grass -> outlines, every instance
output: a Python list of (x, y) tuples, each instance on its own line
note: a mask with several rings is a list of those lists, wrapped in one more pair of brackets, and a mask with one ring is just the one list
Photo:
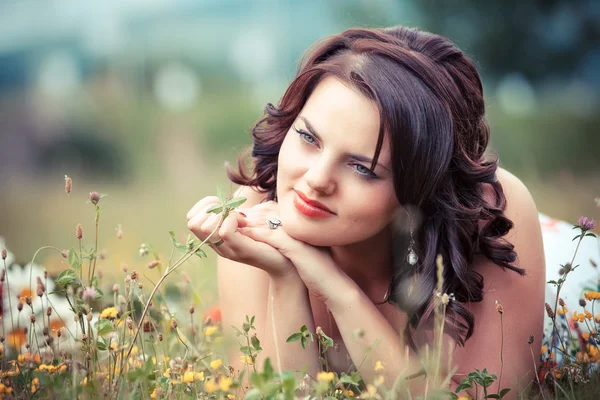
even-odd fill
[[(210, 307), (217, 300), (186, 271), (205, 266), (204, 243), (190, 236), (183, 238), (171, 233), (169, 251), (162, 251), (147, 242), (133, 245), (134, 238), (144, 233), (144, 224), (125, 234), (118, 229), (109, 235), (101, 227), (115, 224), (100, 205), (118, 203), (119, 197), (111, 202), (94, 191), (82, 208), (83, 199), (70, 194), (58, 212), (73, 221), (83, 219), (91, 223), (74, 230), (70, 240), (75, 245), (66, 250), (51, 246), (40, 248), (25, 269), (12, 265), (7, 253), (1, 282), (9, 293), (0, 345), (0, 398), (95, 398), (99, 397), (140, 398), (291, 399), (305, 397), (325, 399), (385, 399), (412, 398), (405, 373), (392, 382), (385, 382), (381, 373), (371, 382), (365, 382), (358, 372), (337, 373), (329, 370), (326, 354), (336, 345), (323, 331), (309, 332), (304, 325), (287, 342), (300, 341), (303, 347), (317, 345), (323, 360), (320, 373), (297, 380), (293, 371), (281, 371), (278, 360), (262, 359), (260, 339), (254, 333), (254, 316), (249, 316), (236, 328), (237, 338), (223, 337), (219, 311)], [(588, 291), (581, 310), (569, 317), (559, 296), (561, 287), (577, 267), (567, 263), (555, 283), (558, 294), (554, 305), (547, 304), (547, 311), (553, 322), (553, 334), (540, 360), (533, 359), (537, 380), (519, 391), (519, 399), (597, 399), (600, 368), (598, 329), (600, 314), (594, 316), (595, 301), (600, 299), (600, 292)], [(477, 399), (500, 398), (518, 389), (502, 387), (502, 371), (475, 370), (465, 376), (455, 394), (444, 390), (452, 374), (443, 375), (441, 366), (445, 308), (454, 297), (441, 292), (443, 260), (438, 257), (439, 288), (435, 301), (434, 342), (422, 355), (427, 398), (457, 398), (468, 390)], [(231, 345), (239, 347), (244, 369), (236, 372), (226, 366), (225, 354)], [(576, 227), (579, 243), (591, 235), (592, 222), (581, 219)], [(57, 258), (49, 275), (35, 262), (49, 253)], [(223, 216), (241, 202), (226, 199), (223, 191), (219, 194), (224, 208), (216, 211)], [(139, 218), (139, 209), (135, 207), (147, 193), (131, 200), (127, 211)], [(589, 333), (572, 330), (568, 319), (588, 327)], [(503, 329), (503, 306), (497, 303), (499, 326)], [(385, 371), (385, 366), (380, 362), (375, 365), (375, 372)], [(146, 215), (143, 220), (152, 225), (155, 217)], [(246, 390), (242, 385), (245, 375), (251, 384)], [(39, 206), (45, 199), (30, 202)], [(113, 270), (104, 267), (114, 261)], [(501, 342), (501, 356), (507, 350)], [(128, 256), (118, 256), (119, 250)]]

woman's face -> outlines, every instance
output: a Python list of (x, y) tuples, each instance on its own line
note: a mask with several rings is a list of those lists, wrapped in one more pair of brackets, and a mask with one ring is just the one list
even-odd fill
[[(393, 219), (396, 210), (400, 207), (394, 192), (389, 143), (385, 139), (375, 170), (370, 169), (372, 159), (376, 149), (379, 129), (379, 112), (375, 103), (330, 75), (323, 79), (315, 89), (289, 130), (282, 144), (278, 159), (277, 196), (280, 208), (282, 224), (288, 234), (295, 238), (316, 246), (340, 246), (361, 242), (383, 231)], [(312, 200), (321, 203), (316, 207), (309, 205)], [(330, 210), (323, 212), (323, 206)]]

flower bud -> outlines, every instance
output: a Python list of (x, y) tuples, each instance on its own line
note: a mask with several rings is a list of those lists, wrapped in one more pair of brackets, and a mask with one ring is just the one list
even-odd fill
[(192, 304), (189, 308), (189, 312), (190, 314), (194, 314), (195, 310), (194, 304), (193, 306)]
[(174, 319), (172, 319), (171, 324), (171, 328), (172, 330), (176, 330), (178, 325), (176, 320)]
[(72, 190), (72, 178), (68, 177), (69, 176), (65, 175), (65, 192), (68, 194), (70, 194)]
[(143, 283), (142, 282), (138, 282), (138, 285), (137, 285), (139, 289), (143, 289)]
[(120, 289), (120, 286), (118, 284), (114, 284), (112, 290), (113, 292), (118, 294)]
[(44, 335), (48, 335), (49, 331), (48, 327), (44, 327), (42, 330), (42, 334)]
[(158, 339), (159, 341), (163, 341), (163, 334), (161, 333), (158, 334)]
[(133, 321), (131, 317), (127, 317), (126, 323), (129, 330), (133, 330)]
[(61, 338), (60, 337), (62, 336), (62, 328), (63, 327), (57, 329), (57, 337)]
[(581, 307), (585, 307), (586, 305), (587, 304), (585, 299), (579, 299), (579, 304)]
[(27, 296), (26, 295), (25, 300), (26, 304), (30, 306), (31, 306), (32, 302), (31, 297)]
[(89, 322), (91, 322), (93, 317), (92, 313), (91, 312), (86, 315), (86, 320)]
[(532, 334), (530, 334), (528, 338), (528, 344), (532, 344), (534, 340), (534, 335)]
[(31, 314), (30, 316), (30, 320), (33, 325), (36, 322), (36, 318), (34, 314)]
[(556, 318), (555, 317), (554, 311), (552, 310), (551, 306), (547, 303), (545, 303), (546, 313), (547, 311), (548, 316), (552, 319)]
[(137, 280), (138, 276), (137, 272), (134, 269), (131, 274), (130, 279), (133, 281)]
[(496, 299), (496, 311), (501, 314), (503, 314), (503, 307), (501, 303), (499, 303)]
[(18, 305), (17, 303), (17, 308), (20, 313), (22, 311), (24, 306), (23, 302), (19, 300)]
[(63, 250), (62, 252), (61, 250), (61, 256), (65, 259), (69, 258), (68, 257), (68, 255), (67, 251)]
[(89, 199), (92, 204), (97, 205), (100, 200), (100, 195), (98, 192), (92, 191), (89, 195)]
[(82, 239), (83, 237), (83, 228), (81, 224), (78, 224), (76, 227), (76, 238), (78, 239)]
[(7, 252), (6, 248), (3, 248), (1, 252), (2, 258), (4, 261), (7, 257)]
[(147, 266), (149, 269), (153, 269), (157, 267), (160, 263), (158, 260), (156, 260), (149, 262), (147, 265)]
[(0, 282), (4, 282), (5, 281), (5, 277), (6, 273), (5, 269), (2, 269), (1, 273), (0, 271)]
[(122, 265), (121, 263), (121, 268), (124, 273), (127, 273), (128, 271), (128, 265), (124, 263)]
[(565, 307), (565, 303), (563, 299), (561, 298), (559, 298), (558, 302), (561, 307)]
[(50, 306), (48, 306), (46, 312), (46, 313), (49, 318), (52, 314), (52, 307)]

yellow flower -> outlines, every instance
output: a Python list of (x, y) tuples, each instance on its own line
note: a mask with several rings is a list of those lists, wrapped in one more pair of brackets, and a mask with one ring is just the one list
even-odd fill
[(459, 397), (458, 400), (471, 400), (471, 399), (470, 397), (466, 397), (462, 396), (463, 397)]
[(219, 387), (221, 390), (225, 392), (229, 390), (229, 389), (232, 384), (232, 380), (228, 377), (222, 377), (219, 381)]
[(346, 390), (344, 394), (346, 395), (344, 396), (350, 397), (354, 397), (355, 394), (354, 393), (352, 390)]
[(384, 383), (384, 379), (385, 380), (383, 375), (380, 375), (375, 379), (374, 383), (377, 387), (378, 386)]
[(368, 384), (367, 387), (367, 392), (370, 397), (374, 397), (376, 395), (377, 391), (377, 390), (372, 384)]
[(186, 371), (184, 374), (183, 378), (183, 382), (186, 383), (193, 383), (194, 381), (194, 372), (192, 371)]
[(117, 318), (118, 314), (118, 312), (116, 308), (114, 307), (110, 307), (103, 310), (100, 315), (100, 318), (103, 318), (112, 320)]
[(210, 365), (211, 369), (216, 370), (218, 370), (222, 365), (223, 364), (221, 359), (219, 359), (211, 361)]
[(37, 377), (33, 379), (31, 385), (31, 390), (32, 394), (36, 393), (37, 389), (37, 388), (39, 385), (39, 380)]
[(333, 380), (334, 378), (335, 377), (333, 372), (329, 372), (321, 371), (317, 373), (317, 380), (324, 382), (329, 382)]
[(547, 345), (543, 345), (541, 348), (541, 350), (542, 354), (546, 353), (548, 351), (548, 347)]
[(253, 365), (252, 358), (250, 356), (246, 355), (242, 355), (241, 357), (240, 355), (240, 359), (243, 364)]
[(232, 394), (228, 394), (227, 397), (228, 399), (233, 400), (235, 399), (235, 396)]
[(205, 377), (204, 376), (204, 372), (198, 372), (200, 373), (195, 373), (194, 377), (196, 381), (197, 380), (204, 381)]
[(584, 310), (585, 316), (586, 319), (591, 320), (593, 316), (591, 312), (587, 310)]
[(156, 399), (157, 398), (156, 387), (150, 396), (152, 399)]
[(209, 326), (205, 329), (205, 336), (211, 336), (217, 332), (218, 331), (218, 327), (213, 325)]
[(204, 388), (208, 393), (212, 393), (218, 390), (218, 386), (214, 383), (213, 379), (208, 379), (204, 384)]
[(566, 307), (562, 306), (564, 307), (562, 307), (557, 310), (557, 314), (560, 315), (566, 315), (567, 311), (568, 311)]
[(382, 362), (381, 361), (377, 361), (375, 366), (375, 370), (376, 372), (384, 370), (385, 368)]
[(583, 332), (581, 335), (584, 340), (587, 341), (589, 340), (589, 333), (587, 332)]

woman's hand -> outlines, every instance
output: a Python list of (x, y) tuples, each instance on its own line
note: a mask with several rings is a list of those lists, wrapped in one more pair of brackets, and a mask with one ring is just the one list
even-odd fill
[[(255, 240), (243, 234), (238, 230), (243, 227), (264, 226), (267, 230), (266, 220), (278, 216), (279, 212), (278, 204), (274, 202), (262, 203), (250, 208), (245, 208), (232, 211), (222, 222), (219, 228), (215, 231), (222, 219), (222, 215), (205, 212), (212, 206), (220, 203), (219, 199), (213, 195), (202, 199), (187, 213), (188, 227), (202, 242), (214, 231), (216, 232), (209, 238), (209, 242), (214, 251), (221, 256), (237, 262), (248, 264), (263, 270), (273, 277), (283, 277), (296, 272), (292, 262), (271, 245)], [(214, 247), (213, 243), (217, 243), (222, 239), (224, 242)]]
[[(354, 284), (350, 277), (339, 268), (331, 256), (330, 248), (313, 246), (290, 236), (286, 233), (284, 226), (280, 226), (275, 229), (270, 229), (264, 221), (263, 222), (239, 227), (238, 231), (248, 238), (276, 249), (284, 256), (291, 261), (306, 286), (313, 296), (325, 302), (344, 291), (350, 285)], [(275, 210), (278, 209), (277, 203), (273, 202), (264, 203), (265, 207)], [(279, 216), (275, 212), (274, 216)]]

